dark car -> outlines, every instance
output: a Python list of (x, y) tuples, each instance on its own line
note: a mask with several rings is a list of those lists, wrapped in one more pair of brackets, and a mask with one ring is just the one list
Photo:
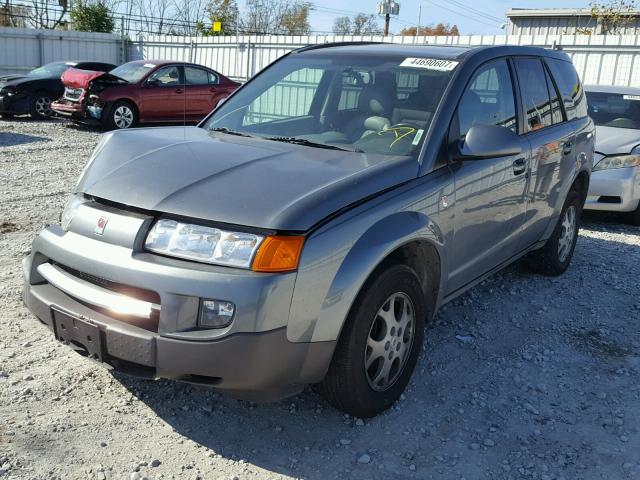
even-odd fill
[[(128, 372), (201, 384), (254, 400), (271, 400), (296, 393), (311, 383), (335, 406), (359, 418), (374, 415), (389, 407), (405, 390), (424, 344), (425, 325), (442, 306), (504, 267), (525, 256), (534, 271), (557, 276), (570, 267), (594, 155), (594, 124), (588, 115), (583, 87), (567, 54), (557, 51), (518, 46), (462, 47), (368, 44), (306, 47), (284, 56), (243, 85), (197, 127), (147, 128), (110, 132), (97, 145), (57, 225), (47, 226), (33, 243), (32, 253), (23, 263), (25, 304), (66, 344), (88, 356)], [(527, 305), (526, 283), (519, 301)], [(568, 279), (567, 289), (582, 289)]]
[(114, 69), (116, 65), (100, 62), (62, 62), (50, 63), (35, 69), (24, 75), (9, 75), (0, 77), (0, 115), (5, 118), (9, 118), (15, 115), (29, 114), (34, 118), (42, 118), (50, 116), (51, 112), (50, 107), (51, 102), (62, 95), (64, 88), (60, 77), (67, 69), (72, 68), (83, 70), (106, 71)]
[(58, 114), (82, 123), (99, 124), (110, 129), (125, 129), (140, 123), (169, 122), (181, 122), (196, 123), (206, 116), (217, 104), (220, 100), (231, 94), (240, 84), (215, 71), (200, 65), (181, 62), (143, 60), (126, 63), (108, 73), (82, 72), (70, 69), (63, 77), (65, 88), (64, 97), (54, 103), (51, 108)]

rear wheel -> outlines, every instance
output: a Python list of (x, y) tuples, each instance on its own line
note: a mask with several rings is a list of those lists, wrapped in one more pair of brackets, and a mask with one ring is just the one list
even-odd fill
[(318, 386), (318, 390), (331, 405), (356, 417), (371, 417), (389, 408), (401, 395), (409, 381), (416, 364), (423, 340), (424, 321), (427, 313), (426, 300), (415, 272), (405, 265), (394, 265), (381, 272), (363, 291), (351, 311), (342, 332), (326, 377)]
[(52, 99), (49, 93), (43, 92), (37, 92), (31, 100), (30, 107), (30, 116), (35, 119), (42, 119), (50, 117), (52, 115), (52, 111), (50, 107)]
[(137, 124), (137, 111), (131, 103), (124, 101), (118, 101), (113, 106), (109, 112), (106, 121), (107, 128), (112, 129), (125, 129), (133, 127)]
[(535, 272), (551, 276), (556, 276), (565, 272), (569, 266), (576, 246), (582, 210), (582, 204), (581, 197), (578, 192), (573, 190), (569, 192), (557, 224), (551, 236), (542, 248), (531, 253), (528, 258), (529, 267)]

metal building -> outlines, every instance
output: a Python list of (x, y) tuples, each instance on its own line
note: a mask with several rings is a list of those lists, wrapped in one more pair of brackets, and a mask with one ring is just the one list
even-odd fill
[(636, 9), (626, 12), (622, 15), (627, 18), (615, 32), (607, 31), (607, 26), (592, 15), (591, 8), (560, 8), (536, 9), (512, 8), (505, 13), (509, 21), (506, 28), (509, 35), (553, 35), (589, 33), (598, 35), (608, 33), (613, 33), (625, 35), (640, 34), (640, 10)]

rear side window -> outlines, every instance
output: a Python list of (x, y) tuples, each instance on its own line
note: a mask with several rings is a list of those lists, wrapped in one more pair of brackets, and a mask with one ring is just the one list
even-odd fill
[(552, 120), (554, 124), (562, 123), (563, 119), (563, 114), (560, 102), (560, 98), (557, 90), (546, 68), (545, 69), (545, 74), (548, 92), (549, 92), (551, 109), (552, 113)]
[(205, 85), (209, 83), (208, 78), (208, 71), (199, 68), (189, 67), (184, 67), (185, 75), (185, 81), (187, 85)]
[(588, 115), (586, 97), (582, 85), (572, 63), (565, 61), (547, 57), (546, 61), (557, 84), (563, 101), (568, 120), (585, 117)]
[(481, 66), (474, 74), (460, 101), (457, 116), (459, 124), (459, 132), (461, 136), (465, 135), (473, 125), (499, 125), (516, 131), (516, 122), (515, 105), (512, 82), (509, 68), (505, 60), (496, 60)]
[(521, 89), (527, 124), (529, 131), (535, 131), (553, 124), (551, 104), (545, 71), (540, 60), (536, 58), (518, 58), (515, 62)]

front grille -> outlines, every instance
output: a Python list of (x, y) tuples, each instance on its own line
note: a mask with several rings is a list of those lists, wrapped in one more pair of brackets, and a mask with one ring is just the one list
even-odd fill
[(73, 101), (78, 101), (84, 92), (84, 89), (80, 88), (75, 88), (67, 87), (66, 89), (65, 87), (64, 97), (65, 99)]
[(67, 266), (55, 263), (56, 266), (77, 278), (101, 287), (127, 296), (159, 305), (161, 300), (158, 293), (151, 290), (144, 289), (139, 287), (131, 286), (115, 282), (96, 276), (76, 270)]

